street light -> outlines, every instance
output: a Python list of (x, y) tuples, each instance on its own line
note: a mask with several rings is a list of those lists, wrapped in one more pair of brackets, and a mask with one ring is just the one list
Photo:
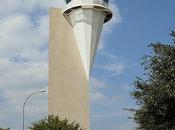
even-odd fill
[(30, 94), (25, 100), (23, 104), (23, 130), (25, 130), (24, 127), (25, 127), (24, 125), (25, 123), (24, 116), (25, 112), (24, 114), (25, 110), (25, 106), (27, 101), (31, 96), (35, 94), (40, 93), (46, 92), (46, 90), (39, 90), (41, 91), (37, 91)]

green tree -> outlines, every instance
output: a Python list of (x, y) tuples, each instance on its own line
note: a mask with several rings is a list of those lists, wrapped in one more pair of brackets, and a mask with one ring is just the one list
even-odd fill
[(0, 128), (0, 130), (10, 130), (10, 128)]
[(58, 117), (60, 116), (56, 116), (50, 115), (52, 116), (49, 116), (46, 118), (39, 120), (41, 121), (33, 122), (31, 127), (28, 128), (31, 130), (85, 130), (79, 127), (81, 126), (77, 123), (75, 122), (70, 123), (69, 120), (66, 119), (62, 120)]
[(173, 39), (173, 43), (169, 44), (157, 43), (153, 43), (149, 45), (152, 51), (151, 55), (147, 55), (143, 57), (143, 61), (142, 65), (144, 66), (145, 74), (145, 75), (144, 79), (139, 77), (138, 76), (134, 82), (134, 90), (131, 94), (135, 101), (138, 106), (138, 109), (130, 109), (134, 114), (133, 118), (138, 125), (138, 130), (175, 130), (175, 33), (173, 30), (171, 34), (171, 35)]

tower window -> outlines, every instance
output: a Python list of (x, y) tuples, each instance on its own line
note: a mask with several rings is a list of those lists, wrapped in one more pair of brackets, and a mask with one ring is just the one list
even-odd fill
[(109, 0), (102, 0), (106, 3), (109, 3)]
[(71, 3), (71, 0), (66, 0), (67, 5), (70, 1)]

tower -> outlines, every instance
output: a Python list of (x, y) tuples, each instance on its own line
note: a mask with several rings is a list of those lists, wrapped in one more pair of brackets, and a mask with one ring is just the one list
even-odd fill
[(89, 78), (95, 55), (98, 45), (102, 29), (104, 23), (108, 22), (112, 17), (112, 13), (108, 6), (109, 0), (65, 0), (66, 4), (65, 9), (50, 8), (49, 37), (49, 76), (48, 99), (48, 110), (49, 114), (59, 115), (62, 118), (67, 118), (72, 121), (76, 121), (80, 123), (80, 125), (89, 130), (89, 101), (88, 92)]

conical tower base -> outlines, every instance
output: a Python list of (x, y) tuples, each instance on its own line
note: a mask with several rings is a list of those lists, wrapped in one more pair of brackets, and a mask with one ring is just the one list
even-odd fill
[(95, 55), (98, 45), (102, 29), (106, 15), (105, 13), (97, 9), (93, 8), (79, 8), (79, 9), (72, 11), (70, 15), (69, 16), (70, 22), (73, 28), (76, 39), (79, 49), (81, 56), (82, 61), (87, 77), (89, 80), (89, 77), (93, 63)]

